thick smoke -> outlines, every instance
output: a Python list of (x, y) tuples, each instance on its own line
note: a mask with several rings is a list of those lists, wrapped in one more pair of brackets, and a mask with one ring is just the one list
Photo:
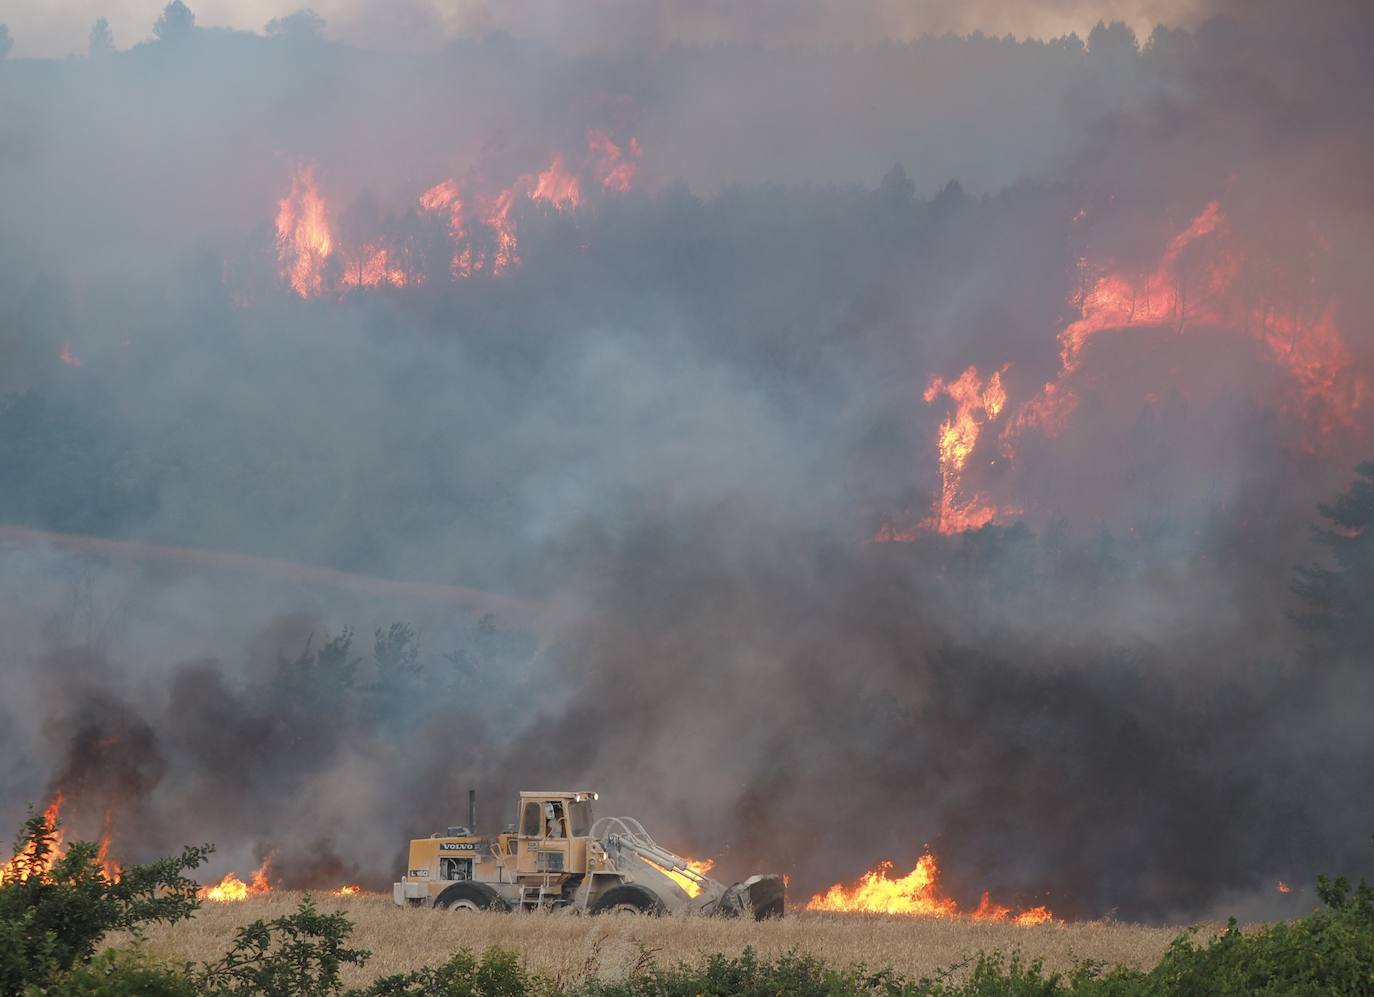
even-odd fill
[[(1276, 915), (1309, 907), (1314, 874), (1368, 869), (1369, 686), (1358, 490), (1327, 535), (1313, 533), (1371, 448), (1363, 406), (1374, 363), (1369, 329), (1369, 15), (1355, 3), (1304, 13), (1250, 3), (1138, 39), (1123, 24), (1047, 41), (948, 36), (815, 47), (783, 26), (731, 42), (680, 35), (590, 52), (499, 34), (414, 55), (342, 45), (318, 19), (281, 11), (263, 36), (171, 19), (157, 41), (61, 62), (7, 59), (0, 73), (0, 524), (141, 544), (118, 548), (1, 534), (0, 817), (62, 789), (74, 830), (93, 836), (107, 821), (126, 861), (207, 839), (240, 875), (269, 857), (281, 884), (390, 883), (406, 837), (463, 820), (464, 789), (479, 788), (485, 831), (509, 821), (514, 791), (554, 785), (601, 789), (606, 809), (638, 815), (670, 847), (719, 856), (723, 875), (788, 871), (796, 897), (932, 845), (954, 894), (1046, 902), (1061, 916)], [(1145, 274), (1212, 201), (1227, 225), (1177, 257), (1203, 315), (1223, 284), (1301, 329), (1328, 315), (1346, 351), (1335, 375), (1247, 319), (1101, 332), (1068, 375), (1059, 341), (1093, 265)], [(446, 229), (415, 206), (444, 177), (510, 178), (581, 150), (591, 129), (643, 148), (632, 190), (586, 189), (577, 209), (518, 205), (519, 263), (504, 273), (450, 278)], [(929, 380), (972, 368), (1000, 375), (1013, 409), (1057, 383), (1076, 400), (1060, 431), (984, 429), (966, 474), (999, 505), (995, 524), (949, 537), (917, 526), (939, 498), (942, 400), (922, 401)], [(272, 220), (299, 164), (312, 165), (340, 238), (402, 232), (428, 248), (424, 283), (298, 296), (280, 276)], [(1218, 245), (1247, 247), (1242, 262), (1219, 264)]]

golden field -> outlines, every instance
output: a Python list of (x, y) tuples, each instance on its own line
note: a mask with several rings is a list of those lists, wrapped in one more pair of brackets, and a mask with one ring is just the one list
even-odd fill
[[(1029, 926), (882, 915), (791, 912), (780, 920), (757, 922), (678, 915), (660, 918), (594, 917), (567, 912), (533, 914), (461, 913), (399, 908), (380, 893), (343, 897), (316, 894), (319, 910), (344, 912), (356, 926), (350, 944), (373, 951), (365, 967), (346, 971), (346, 983), (357, 986), (380, 976), (442, 962), (463, 946), (477, 953), (494, 944), (519, 951), (529, 971), (570, 983), (594, 974), (616, 979), (647, 963), (702, 962), (713, 952), (736, 956), (748, 945), (766, 959), (792, 950), (817, 957), (834, 966), (890, 967), (913, 978), (931, 974), (984, 950), (1020, 951), (1030, 958), (1042, 958), (1049, 969), (1068, 969), (1084, 959), (1145, 969), (1154, 964), (1180, 929), (1108, 923)], [(205, 904), (193, 920), (170, 926), (155, 926), (145, 934), (152, 954), (178, 961), (208, 961), (225, 952), (237, 927), (259, 918), (269, 919), (294, 911), (303, 893), (276, 892), (239, 902)], [(129, 940), (113, 934), (106, 941), (117, 945)]]

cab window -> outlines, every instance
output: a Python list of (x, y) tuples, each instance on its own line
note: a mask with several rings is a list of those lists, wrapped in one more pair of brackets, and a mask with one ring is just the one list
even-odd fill
[(523, 819), (521, 829), (521, 835), (525, 837), (541, 837), (543, 825), (541, 807), (539, 803), (532, 801), (525, 804)]
[(573, 836), (580, 837), (588, 835), (593, 821), (592, 809), (590, 801), (574, 801), (569, 807), (572, 831)]

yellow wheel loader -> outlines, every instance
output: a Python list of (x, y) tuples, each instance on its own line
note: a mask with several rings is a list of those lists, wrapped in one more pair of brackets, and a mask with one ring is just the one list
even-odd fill
[(627, 817), (594, 818), (592, 805), (598, 794), (586, 791), (520, 792), (517, 823), (493, 838), (476, 834), (475, 793), (469, 795), (469, 824), (410, 841), (407, 873), (393, 887), (393, 900), (399, 906), (420, 906), (453, 911), (571, 909), (591, 914), (620, 913), (655, 915), (685, 910), (714, 915), (766, 918), (784, 914), (785, 885), (781, 875), (757, 875), (729, 887), (694, 869), (688, 860), (656, 844), (638, 821)]

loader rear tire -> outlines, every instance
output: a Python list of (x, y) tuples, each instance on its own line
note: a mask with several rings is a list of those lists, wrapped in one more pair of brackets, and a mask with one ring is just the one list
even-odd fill
[(665, 913), (666, 908), (660, 898), (647, 888), (634, 884), (622, 884), (608, 890), (597, 899), (589, 910), (593, 914), (622, 913), (649, 916), (659, 916)]
[(488, 911), (509, 911), (509, 904), (502, 897), (489, 887), (479, 883), (463, 882), (452, 885), (439, 894), (434, 903), (435, 909), (461, 912)]

